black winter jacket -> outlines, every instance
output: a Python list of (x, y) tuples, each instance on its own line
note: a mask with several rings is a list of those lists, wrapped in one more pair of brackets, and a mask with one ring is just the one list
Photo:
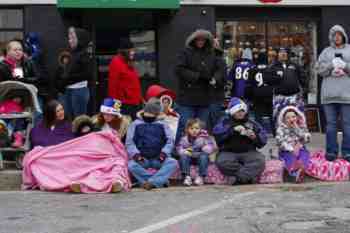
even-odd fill
[(88, 31), (83, 29), (75, 28), (76, 35), (78, 39), (78, 44), (77, 48), (71, 51), (71, 59), (69, 64), (68, 64), (66, 72), (57, 72), (56, 75), (56, 83), (59, 83), (59, 89), (65, 88), (66, 86), (74, 84), (79, 82), (86, 81), (91, 81), (93, 76), (93, 61), (90, 57), (87, 51), (87, 48), (90, 41)]
[(211, 103), (217, 104), (219, 103), (223, 104), (224, 103), (225, 95), (225, 90), (224, 90), (226, 82), (226, 64), (223, 58), (223, 53), (221, 50), (215, 49), (216, 58), (217, 58), (216, 64), (218, 69), (214, 76), (216, 83), (214, 86), (212, 85), (209, 86), (209, 95)]
[[(178, 78), (178, 93), (177, 101), (180, 105), (197, 106), (208, 106), (211, 102), (209, 92), (210, 88), (214, 88), (209, 83), (211, 78), (215, 77), (217, 83), (221, 83), (221, 73), (223, 72), (220, 68), (222, 65), (217, 58), (213, 49), (213, 37), (210, 32), (203, 30), (198, 30), (188, 37), (186, 43), (186, 47), (178, 56), (177, 63), (175, 69), (175, 73)], [(206, 38), (206, 43), (204, 49), (199, 49), (194, 46), (195, 39), (200, 36)]]
[(262, 65), (258, 65), (249, 71), (249, 84), (246, 90), (246, 98), (251, 101), (256, 105), (263, 104), (267, 104), (272, 105), (273, 90), (275, 86), (281, 82), (282, 78), (281, 76), (277, 75), (277, 73), (268, 66), (263, 64)]
[(18, 81), (34, 85), (38, 88), (38, 94), (41, 95), (46, 95), (47, 91), (46, 89), (45, 91), (44, 85), (46, 85), (39, 77), (38, 73), (35, 66), (31, 60), (24, 59), (22, 62), (22, 65), (21, 65), (23, 69), (24, 77), (20, 79), (15, 78), (12, 76), (11, 67), (5, 60), (1, 62), (0, 63), (0, 82), (5, 81)]
[(302, 91), (302, 87), (305, 86), (306, 79), (306, 75), (305, 74), (296, 64), (289, 62), (285, 64), (280, 63), (282, 62), (278, 62), (271, 66), (272, 72), (274, 72), (282, 78), (279, 84), (275, 86), (274, 91), (275, 94), (288, 96), (296, 94), (301, 92)]

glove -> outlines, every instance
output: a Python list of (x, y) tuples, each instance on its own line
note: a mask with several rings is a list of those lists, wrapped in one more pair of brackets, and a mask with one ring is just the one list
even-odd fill
[(164, 162), (167, 156), (165, 153), (161, 152), (159, 158), (160, 162)]
[(234, 127), (234, 131), (238, 132), (240, 135), (245, 136), (247, 135), (247, 131), (245, 127), (241, 125)]
[(141, 156), (141, 154), (135, 154), (133, 158), (135, 161), (140, 162), (144, 161), (144, 157)]
[(216, 87), (216, 82), (215, 78), (211, 78), (209, 84), (214, 87)]
[(334, 69), (343, 69), (341, 70), (345, 69), (346, 65), (346, 63), (339, 57), (337, 57), (333, 59), (332, 62)]

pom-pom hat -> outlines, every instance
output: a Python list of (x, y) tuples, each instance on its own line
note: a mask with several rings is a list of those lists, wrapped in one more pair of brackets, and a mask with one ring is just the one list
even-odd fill
[(248, 108), (245, 102), (239, 98), (235, 97), (232, 97), (230, 101), (227, 108), (226, 113), (231, 115), (231, 116), (238, 112), (242, 110), (245, 112), (249, 111), (248, 110)]
[(103, 113), (114, 115), (120, 117), (122, 117), (121, 110), (122, 104), (120, 100), (118, 100), (111, 98), (108, 98), (104, 99), (103, 103), (100, 107), (100, 112)]

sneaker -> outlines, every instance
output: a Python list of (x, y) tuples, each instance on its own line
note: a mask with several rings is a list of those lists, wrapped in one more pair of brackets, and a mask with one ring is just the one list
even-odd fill
[(234, 176), (229, 176), (228, 178), (227, 176), (227, 181), (229, 185), (233, 185), (237, 184), (237, 178)]
[(192, 178), (190, 176), (186, 176), (183, 183), (185, 186), (191, 186), (192, 184)]
[(196, 184), (194, 185), (201, 186), (204, 184), (204, 181), (202, 177), (201, 176), (197, 176), (195, 179), (194, 183)]
[(70, 188), (73, 193), (81, 193), (81, 188), (79, 183), (74, 183), (70, 185)]
[(113, 183), (111, 191), (111, 193), (118, 193), (122, 191), (123, 189), (123, 184), (122, 186), (121, 182), (117, 182)]
[(153, 189), (154, 188), (156, 187), (151, 183), (147, 181), (142, 185), (142, 189), (143, 187), (144, 189), (149, 191)]

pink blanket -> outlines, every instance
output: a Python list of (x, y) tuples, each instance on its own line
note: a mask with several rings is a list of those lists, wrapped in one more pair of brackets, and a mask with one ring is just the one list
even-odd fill
[(23, 163), (23, 189), (34, 189), (38, 188), (49, 191), (69, 191), (69, 188), (72, 183), (77, 183), (81, 184), (81, 191), (85, 193), (110, 192), (113, 184), (117, 181), (123, 184), (124, 190), (128, 191), (131, 186), (127, 167), (128, 157), (124, 146), (114, 134), (109, 132), (100, 132), (96, 133), (92, 133), (83, 137), (71, 140), (55, 146), (45, 147), (37, 147), (25, 155)]

